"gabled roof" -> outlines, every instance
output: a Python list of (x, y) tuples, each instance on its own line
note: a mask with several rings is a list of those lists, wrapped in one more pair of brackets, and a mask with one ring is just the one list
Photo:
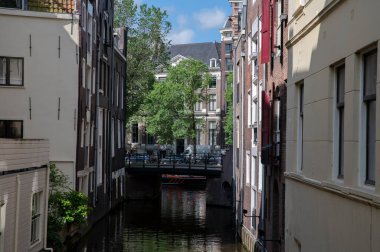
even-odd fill
[(170, 55), (171, 59), (179, 55), (183, 57), (190, 58), (192, 58), (200, 60), (206, 64), (208, 67), (210, 63), (210, 59), (215, 59), (219, 60), (220, 58), (220, 43), (218, 42), (206, 42), (204, 43), (198, 43), (184, 44), (172, 45), (169, 50)]
[(225, 22), (223, 28), (221, 29), (228, 29), (232, 28), (232, 25), (231, 20), (229, 17)]

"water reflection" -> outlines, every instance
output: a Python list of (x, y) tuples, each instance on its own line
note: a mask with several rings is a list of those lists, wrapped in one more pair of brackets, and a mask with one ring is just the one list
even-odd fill
[(206, 207), (206, 196), (205, 191), (199, 190), (184, 190), (180, 188), (172, 187), (167, 187), (163, 189), (161, 201), (152, 202), (140, 201), (130, 201), (114, 211), (95, 226), (75, 250), (78, 251), (129, 251), (138, 252), (142, 251), (146, 252), (159, 251), (167, 252), (208, 251), (238, 252), (242, 251), (239, 244), (235, 239), (233, 224), (233, 216), (230, 209), (217, 208), (213, 207)]

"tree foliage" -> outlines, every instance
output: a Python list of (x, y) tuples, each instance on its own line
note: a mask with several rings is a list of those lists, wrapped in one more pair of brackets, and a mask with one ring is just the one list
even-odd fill
[(126, 111), (127, 121), (133, 116), (140, 112), (140, 108), (146, 96), (152, 88), (155, 81), (154, 73), (159, 66), (166, 67), (168, 60), (168, 48), (169, 44), (166, 37), (171, 28), (171, 24), (167, 21), (168, 17), (167, 12), (156, 7), (144, 4), (137, 6), (133, 0), (120, 0), (115, 2), (114, 23), (114, 27), (128, 27), (128, 35), (127, 58), (128, 66), (126, 80), (126, 94), (127, 100)]
[(72, 190), (69, 187), (68, 178), (61, 171), (57, 169), (54, 163), (50, 163), (50, 175), (49, 180), (50, 184), (49, 193), (48, 220), (48, 232), (47, 236), (49, 245), (57, 248), (62, 246), (59, 233), (66, 225), (76, 225), (84, 223), (87, 221), (87, 216), (91, 209), (88, 205), (88, 200), (87, 196), (80, 192)]
[(226, 136), (226, 144), (231, 145), (233, 144), (233, 85), (232, 87), (233, 81), (232, 74), (229, 74), (227, 78), (227, 89), (225, 95), (225, 99), (227, 103), (227, 112), (226, 114), (224, 128)]
[(178, 65), (168, 68), (168, 76), (164, 81), (156, 83), (145, 101), (145, 110), (147, 113), (147, 129), (148, 133), (154, 135), (157, 139), (159, 143), (172, 143), (174, 139), (185, 138), (191, 138), (193, 146), (195, 144), (196, 128), (196, 124), (201, 124), (203, 120), (200, 118), (196, 118), (194, 108), (196, 102), (200, 102), (207, 99), (207, 95), (205, 91), (211, 80), (211, 77), (208, 72), (208, 68), (203, 62), (193, 59), (182, 60)]

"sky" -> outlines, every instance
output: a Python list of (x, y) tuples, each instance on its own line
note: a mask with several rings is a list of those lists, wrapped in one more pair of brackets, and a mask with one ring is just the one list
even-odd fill
[(158, 7), (167, 11), (170, 21), (172, 25), (172, 29), (169, 35), (168, 39), (171, 40), (171, 44), (179, 44), (203, 42), (220, 41), (220, 35), (219, 30), (223, 25), (231, 11), (231, 8), (228, 0), (135, 0), (135, 3), (139, 4), (144, 3)]

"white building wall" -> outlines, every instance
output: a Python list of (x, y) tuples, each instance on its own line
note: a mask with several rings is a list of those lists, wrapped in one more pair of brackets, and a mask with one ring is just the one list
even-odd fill
[[(361, 156), (360, 145), (363, 141), (360, 137), (362, 119), (360, 115), (362, 90), (361, 82), (362, 74), (361, 51), (370, 45), (378, 48), (377, 77), (376, 140), (380, 135), (380, 64), (379, 49), (380, 31), (378, 27), (380, 20), (378, 13), (380, 2), (375, 0), (356, 1), (352, 0), (309, 0), (304, 7), (298, 5), (299, 1), (289, 1), (289, 60), (287, 108), (287, 132), (286, 177), (285, 236), (286, 251), (380, 251), (380, 226), (379, 222), (380, 188), (380, 146), (378, 140), (376, 148), (376, 186), (364, 185), (362, 173), (366, 169), (360, 161)], [(345, 63), (344, 152), (344, 179), (337, 179), (334, 164), (334, 135), (335, 81), (333, 65), (341, 61)], [(299, 113), (299, 89), (297, 85), (302, 81), (304, 86), (303, 153), (297, 150)], [(302, 157), (302, 171), (299, 165)]]
[[(13, 251), (39, 251), (43, 248), (46, 237), (46, 225), (47, 210), (46, 205), (48, 194), (48, 171), (49, 145), (47, 140), (22, 140), (0, 139), (0, 230), (1, 234), (0, 239), (0, 252)], [(30, 239), (31, 235), (31, 213), (32, 195), (37, 192), (41, 192), (40, 207), (41, 210), (40, 223), (39, 241), (31, 245)], [(35, 168), (35, 169), (23, 172), (11, 173), (21, 169), (27, 169), (30, 168)], [(9, 173), (4, 175), (5, 171)]]
[(78, 35), (78, 17), (67, 14), (41, 13), (28, 11), (0, 9), (0, 33), (4, 35), (0, 37), (0, 56), (19, 57), (24, 58), (24, 87), (12, 87), (0, 86), (0, 119), (12, 119), (23, 120), (23, 138), (48, 138), (50, 142), (50, 160), (56, 163), (58, 168), (70, 177), (70, 181), (74, 186), (76, 150), (76, 124), (78, 100)]

